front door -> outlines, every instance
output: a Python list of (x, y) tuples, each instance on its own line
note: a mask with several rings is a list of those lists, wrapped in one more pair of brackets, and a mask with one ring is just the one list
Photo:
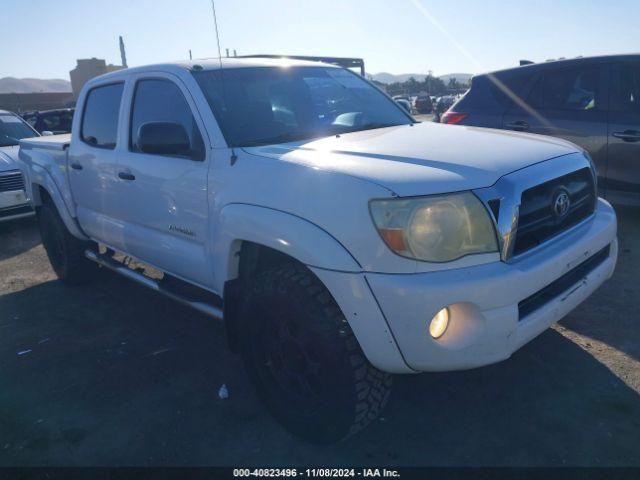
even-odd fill
[(629, 200), (633, 203), (640, 201), (640, 61), (616, 64), (612, 66), (611, 106), (609, 119), (608, 140), (608, 165), (605, 182), (608, 192), (614, 193), (622, 201)]
[(606, 169), (607, 125), (607, 104), (606, 83), (607, 69), (605, 65), (596, 63), (583, 63), (568, 67), (543, 68), (534, 83), (524, 103), (513, 105), (506, 113), (503, 119), (503, 128), (508, 129), (552, 136), (568, 140), (585, 149), (590, 155), (594, 162), (600, 178), (604, 177)]
[[(133, 77), (128, 130), (128, 148), (121, 153), (118, 169), (120, 200), (118, 216), (125, 226), (125, 251), (144, 262), (204, 287), (211, 286), (213, 275), (208, 265), (206, 251), (208, 233), (207, 182), (209, 161), (203, 138), (203, 128), (189, 93), (175, 77), (163, 75)], [(187, 150), (166, 149), (168, 127), (175, 130), (176, 124), (188, 146)], [(154, 139), (160, 143), (154, 146)]]

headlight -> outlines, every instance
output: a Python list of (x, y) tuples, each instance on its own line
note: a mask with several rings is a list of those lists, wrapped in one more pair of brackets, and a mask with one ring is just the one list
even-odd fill
[(479, 200), (470, 192), (407, 199), (374, 200), (370, 202), (370, 209), (376, 228), (389, 248), (400, 255), (424, 261), (437, 262), (451, 261), (470, 254), (497, 252), (498, 248), (496, 234), (488, 212)]

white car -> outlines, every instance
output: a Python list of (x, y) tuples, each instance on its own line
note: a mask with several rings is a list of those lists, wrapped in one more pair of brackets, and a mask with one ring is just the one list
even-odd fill
[[(231, 348), (239, 350), (258, 393), (277, 418), (294, 433), (317, 442), (332, 442), (360, 430), (379, 415), (388, 397), (392, 374), (468, 369), (502, 361), (576, 307), (613, 274), (617, 256), (616, 215), (608, 203), (597, 196), (593, 164), (583, 150), (563, 140), (510, 132), (415, 122), (396, 102), (356, 74), (334, 66), (298, 60), (231, 59), (134, 67), (90, 80), (80, 95), (71, 135), (21, 141), (20, 157), (29, 165), (32, 191), (45, 248), (58, 277), (70, 284), (85, 281), (94, 262), (224, 321)], [(162, 280), (129, 268), (124, 258), (133, 258), (164, 273)]]
[(18, 144), (20, 139), (40, 136), (37, 132), (20, 117), (8, 111), (0, 110), (0, 222), (31, 216), (34, 212), (26, 192), (25, 167), (18, 159)]

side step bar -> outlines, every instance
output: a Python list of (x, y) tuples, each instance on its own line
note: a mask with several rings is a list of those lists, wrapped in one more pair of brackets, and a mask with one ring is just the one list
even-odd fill
[(118, 262), (108, 257), (91, 250), (85, 250), (85, 257), (90, 260), (123, 276), (162, 294), (178, 302), (191, 307), (218, 320), (223, 320), (223, 309), (200, 301), (195, 301), (170, 291), (162, 287), (159, 282), (133, 270)]

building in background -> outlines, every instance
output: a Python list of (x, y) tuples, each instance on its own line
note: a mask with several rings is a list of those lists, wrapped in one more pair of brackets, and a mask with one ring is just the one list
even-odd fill
[(106, 63), (105, 59), (98, 59), (94, 57), (89, 59), (78, 59), (76, 67), (70, 71), (70, 77), (74, 100), (77, 100), (79, 94), (85, 83), (91, 79), (100, 75), (125, 68), (125, 67)]
[[(40, 82), (47, 82), (47, 80), (6, 78), (1, 80), (10, 80), (14, 82), (0, 94), (0, 109), (11, 111), (21, 114), (27, 112), (50, 110), (73, 107), (84, 84), (92, 78), (114, 71), (126, 68), (126, 56), (124, 42), (121, 36), (119, 42), (121, 57), (124, 66), (107, 64), (105, 60), (96, 58), (78, 59), (76, 67), (69, 72), (72, 91), (46, 91), (46, 87), (41, 89), (36, 86), (32, 85), (34, 80)], [(62, 90), (69, 88), (64, 86), (56, 85)], [(26, 84), (27, 80), (32, 82)]]

